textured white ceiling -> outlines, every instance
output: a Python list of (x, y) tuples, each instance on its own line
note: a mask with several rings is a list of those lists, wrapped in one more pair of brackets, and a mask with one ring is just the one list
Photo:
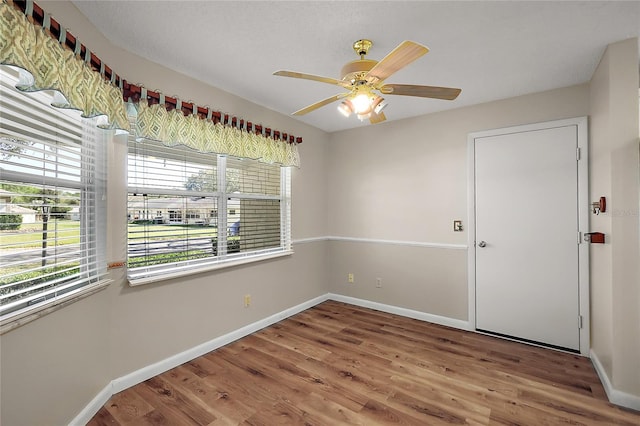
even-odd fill
[[(357, 58), (351, 47), (354, 40), (367, 37), (375, 42), (367, 57), (379, 60), (405, 39), (427, 45), (431, 51), (388, 79), (387, 83), (396, 83), (461, 87), (463, 92), (454, 102), (402, 96), (387, 96), (388, 106), (385, 111), (388, 121), (581, 83), (589, 80), (607, 44), (640, 35), (640, 1), (613, 2), (525, 1), (521, 2), (339, 1), (77, 1), (73, 3), (112, 43), (136, 54), (273, 110), (286, 114), (342, 91), (339, 87), (316, 82), (273, 76), (274, 71), (284, 69), (338, 78), (341, 66)], [(297, 119), (329, 132), (371, 124), (359, 122), (354, 116), (346, 119), (336, 111), (337, 104), (331, 104)]]

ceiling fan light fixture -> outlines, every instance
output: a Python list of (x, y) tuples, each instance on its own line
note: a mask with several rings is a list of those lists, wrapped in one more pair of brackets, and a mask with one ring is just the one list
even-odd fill
[(371, 116), (371, 111), (368, 112), (360, 114), (357, 115), (357, 118), (361, 121), (363, 121), (370, 118)]
[(351, 100), (353, 107), (354, 112), (360, 115), (363, 115), (371, 111), (372, 107), (371, 93), (365, 92), (357, 95)]
[(338, 106), (338, 110), (346, 117), (349, 117), (352, 113), (356, 113), (358, 120), (363, 121), (369, 119), (373, 113), (378, 114), (385, 108), (387, 104), (382, 97), (373, 93), (370, 88), (365, 88), (356, 93), (355, 95), (344, 101)]
[(343, 115), (348, 118), (354, 111), (353, 105), (350, 100), (345, 100), (337, 107), (338, 111)]
[(385, 108), (389, 105), (385, 102), (384, 98), (377, 96), (374, 100), (372, 104), (372, 108), (375, 113), (378, 114)]

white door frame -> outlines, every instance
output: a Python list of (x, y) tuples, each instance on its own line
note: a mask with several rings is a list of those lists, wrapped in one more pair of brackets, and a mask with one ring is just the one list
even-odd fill
[(578, 151), (576, 155), (580, 155), (578, 163), (578, 222), (579, 234), (575, 238), (580, 241), (579, 248), (579, 314), (583, 320), (579, 331), (580, 345), (580, 355), (589, 356), (590, 344), (590, 302), (589, 279), (589, 243), (584, 242), (582, 237), (589, 231), (589, 219), (590, 211), (589, 207), (588, 168), (588, 121), (586, 116), (581, 117), (530, 124), (470, 133), (468, 137), (468, 230), (468, 321), (470, 330), (476, 331), (476, 266), (475, 262), (476, 254), (475, 235), (476, 229), (475, 212), (475, 139), (477, 138), (569, 126), (577, 126)]

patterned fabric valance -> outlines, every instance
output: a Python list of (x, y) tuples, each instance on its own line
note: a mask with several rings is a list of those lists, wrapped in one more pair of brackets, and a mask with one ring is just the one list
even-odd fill
[(137, 104), (136, 137), (157, 140), (169, 145), (183, 144), (201, 152), (208, 152), (228, 155), (237, 157), (255, 159), (263, 162), (300, 167), (300, 161), (297, 144), (251, 132), (227, 125), (200, 118), (197, 114), (184, 115), (180, 108), (168, 111), (163, 104), (155, 104), (150, 106), (144, 98)]
[[(158, 140), (168, 145), (182, 144), (202, 152), (212, 152), (238, 157), (256, 159), (263, 162), (299, 167), (300, 163), (297, 144), (302, 142), (302, 138), (258, 125), (198, 106), (193, 103), (182, 104), (178, 99), (166, 97), (158, 92), (149, 92), (141, 86), (128, 83), (108, 67), (74, 36), (31, 0), (13, 3), (9, 0), (3, 0), (0, 4), (0, 64), (19, 67), (23, 71), (17, 88), (23, 91), (55, 90), (62, 94), (65, 99), (54, 101), (54, 106), (80, 110), (85, 117), (106, 116), (109, 123), (99, 127), (135, 132), (135, 137)], [(138, 109), (135, 129), (131, 128), (126, 111), (125, 99), (133, 101)], [(146, 99), (151, 99), (156, 102), (150, 106)]]
[[(54, 40), (48, 32), (49, 16), (45, 17), (44, 27), (38, 26), (30, 22), (26, 16), (4, 0), (0, 5), (0, 64), (17, 66), (29, 72), (32, 76), (31, 81), (22, 81), (17, 88), (23, 91), (56, 90), (63, 94), (67, 102), (56, 106), (81, 110), (84, 117), (108, 116), (109, 124), (100, 127), (129, 130), (129, 126), (121, 90), (106, 80), (101, 73), (94, 71), (79, 55), (80, 44), (76, 42), (76, 53), (59, 44), (65, 40)], [(91, 55), (87, 48), (84, 56), (90, 58)]]

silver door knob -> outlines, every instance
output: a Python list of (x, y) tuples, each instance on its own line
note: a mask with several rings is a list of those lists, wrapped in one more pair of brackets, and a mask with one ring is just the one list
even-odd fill
[(486, 247), (487, 243), (484, 241), (480, 241), (478, 244), (478, 246), (482, 248)]

